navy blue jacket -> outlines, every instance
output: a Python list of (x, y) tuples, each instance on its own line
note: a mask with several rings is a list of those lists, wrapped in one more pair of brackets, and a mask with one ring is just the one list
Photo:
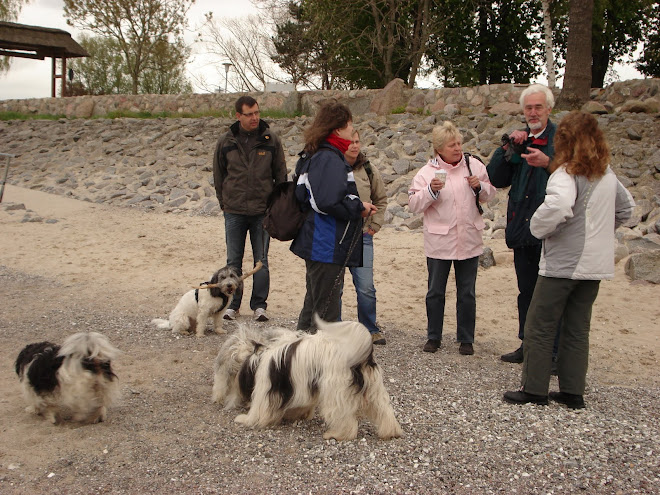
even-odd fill
[[(540, 245), (541, 241), (531, 234), (529, 225), (531, 218), (536, 210), (544, 201), (547, 183), (549, 176), (547, 169), (531, 166), (517, 154), (511, 161), (506, 161), (504, 149), (500, 147), (494, 153), (487, 167), (487, 171), (492, 185), (498, 188), (510, 187), (507, 210), (507, 224), (505, 232), (506, 243), (509, 248), (516, 248), (528, 246)], [(553, 143), (556, 127), (552, 122), (548, 121), (546, 128), (542, 134), (536, 139), (528, 139), (525, 144), (530, 148), (538, 148), (552, 160), (554, 153), (554, 147)], [(530, 133), (528, 127), (525, 132)]]
[[(335, 264), (343, 264), (347, 261), (347, 266), (362, 266), (362, 221), (361, 212), (365, 210), (359, 197), (352, 170), (340, 151), (325, 141), (307, 164), (296, 171), (297, 179), (296, 196), (307, 212), (306, 220), (297, 236), (293, 241), (290, 248), (293, 253), (306, 260)], [(356, 238), (355, 245), (348, 261), (346, 260), (352, 241)]]

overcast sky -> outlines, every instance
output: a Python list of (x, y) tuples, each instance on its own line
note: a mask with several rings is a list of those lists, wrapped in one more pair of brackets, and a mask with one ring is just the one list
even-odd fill
[[(38, 60), (19, 58), (14, 57), (9, 72), (0, 75), (0, 99), (32, 98), (51, 97), (51, 69), (52, 59)], [(216, 19), (223, 17), (241, 17), (256, 12), (256, 8), (248, 0), (196, 0), (189, 12), (187, 42), (192, 43), (196, 34), (195, 29), (202, 24), (206, 12), (212, 11)], [(78, 39), (81, 33), (66, 24), (63, 14), (63, 0), (32, 0), (30, 4), (24, 7), (18, 20), (18, 23), (62, 29), (71, 33), (74, 39)], [(192, 57), (188, 65), (188, 76), (193, 84), (195, 92), (207, 92), (195, 83), (196, 79), (204, 79), (211, 88), (224, 87), (224, 72), (223, 61), (206, 57), (201, 53), (202, 47), (194, 44)], [(615, 67), (621, 79), (643, 78), (631, 65)], [(436, 80), (422, 80), (417, 82), (420, 87), (438, 86)], [(546, 77), (539, 77), (536, 82), (547, 83)]]

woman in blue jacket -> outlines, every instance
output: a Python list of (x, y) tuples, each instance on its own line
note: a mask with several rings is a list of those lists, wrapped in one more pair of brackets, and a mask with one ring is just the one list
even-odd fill
[(336, 321), (340, 315), (340, 283), (343, 279), (346, 266), (360, 266), (362, 261), (362, 219), (376, 212), (376, 208), (370, 203), (360, 201), (351, 166), (344, 159), (344, 154), (351, 142), (353, 133), (352, 116), (348, 107), (335, 101), (330, 101), (321, 106), (313, 122), (305, 131), (305, 153), (312, 158), (300, 170), (296, 170), (297, 180), (296, 196), (308, 213), (303, 226), (291, 245), (291, 251), (306, 261), (306, 292), (304, 305), (299, 317), (297, 328), (314, 333), (313, 314), (317, 314), (326, 321)]

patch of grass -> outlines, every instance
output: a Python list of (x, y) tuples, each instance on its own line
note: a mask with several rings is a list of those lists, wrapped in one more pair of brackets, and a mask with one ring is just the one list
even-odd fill
[(405, 106), (400, 106), (393, 109), (392, 108), (391, 114), (401, 114), (406, 113), (406, 111)]
[(19, 120), (58, 120), (67, 116), (63, 115), (36, 114), (27, 114), (16, 112), (9, 111), (7, 112), (0, 112), (0, 121)]
[[(93, 116), (92, 119), (119, 119), (123, 118), (146, 119), (169, 118), (200, 118), (205, 117), (228, 118), (234, 118), (234, 112), (231, 110), (214, 110), (203, 112), (186, 113), (170, 112), (158, 112), (154, 113), (147, 111), (138, 111), (116, 110), (100, 116)], [(68, 118), (64, 115), (45, 115), (25, 114), (17, 112), (0, 112), (0, 121), (41, 119), (46, 120), (57, 120), (61, 118)], [(301, 116), (300, 112), (289, 113), (281, 110), (269, 109), (261, 111), (261, 118), (278, 119), (292, 118)]]

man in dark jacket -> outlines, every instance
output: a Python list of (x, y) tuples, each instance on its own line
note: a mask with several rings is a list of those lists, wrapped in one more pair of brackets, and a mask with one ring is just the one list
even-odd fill
[[(269, 235), (264, 230), (262, 225), (268, 196), (276, 185), (286, 180), (287, 169), (283, 148), (279, 138), (260, 117), (258, 102), (250, 96), (241, 96), (235, 104), (237, 122), (217, 142), (213, 163), (214, 183), (219, 204), (224, 214), (227, 251), (227, 265), (234, 267), (241, 273), (247, 233), (249, 230), (254, 262), (262, 261), (264, 267), (254, 275), (250, 306), (257, 321), (268, 321), (266, 310), (270, 282), (268, 262)], [(231, 320), (237, 317), (243, 292), (237, 291), (224, 317)]]
[[(528, 127), (524, 131), (520, 130), (513, 131), (509, 136), (509, 140), (494, 152), (487, 169), (491, 183), (498, 188), (510, 187), (507, 211), (507, 224), (505, 234), (507, 246), (513, 250), (519, 294), (517, 299), (519, 322), (518, 337), (523, 341), (526, 316), (536, 283), (541, 252), (541, 241), (531, 234), (529, 226), (530, 219), (536, 210), (544, 201), (547, 181), (549, 176), (547, 168), (554, 155), (553, 142), (556, 126), (548, 119), (554, 104), (553, 94), (546, 86), (535, 84), (522, 91), (520, 102)], [(516, 351), (500, 356), (504, 362), (523, 363), (523, 343)]]

